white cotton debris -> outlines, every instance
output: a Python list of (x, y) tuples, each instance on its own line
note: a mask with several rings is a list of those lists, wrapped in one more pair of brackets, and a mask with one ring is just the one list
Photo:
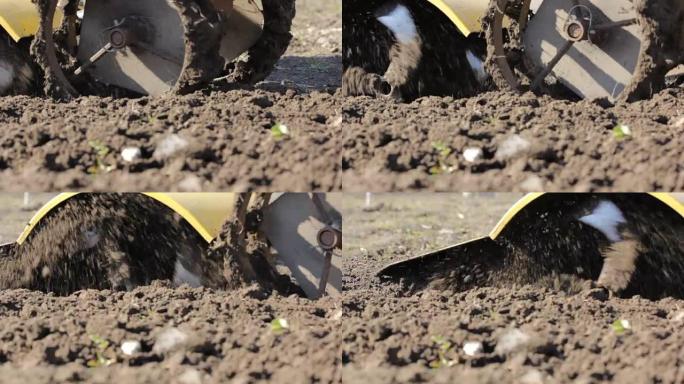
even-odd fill
[(472, 147), (470, 148), (466, 148), (463, 153), (463, 155), (466, 161), (471, 163), (476, 161), (482, 158), (484, 154), (482, 148)]
[(516, 134), (509, 137), (502, 142), (498, 147), (495, 157), (498, 160), (505, 160), (513, 158), (526, 151), (531, 147), (531, 143), (519, 135)]
[(409, 10), (405, 5), (398, 4), (390, 11), (388, 13), (377, 16), (377, 20), (391, 30), (397, 40), (401, 43), (409, 43), (417, 37), (417, 28)]
[(579, 221), (593, 227), (603, 233), (610, 241), (615, 242), (622, 240), (618, 230), (618, 225), (627, 222), (621, 210), (612, 202), (608, 200), (601, 200), (591, 214), (579, 218)]
[(463, 346), (462, 348), (464, 352), (467, 356), (475, 356), (483, 352), (483, 345), (481, 342), (477, 341), (472, 341), (474, 342), (466, 342)]
[(136, 340), (127, 340), (122, 343), (120, 349), (121, 347), (121, 350), (125, 355), (130, 356), (140, 352), (142, 350), (142, 346), (140, 342)]
[(126, 147), (122, 149), (121, 154), (122, 157), (125, 162), (132, 162), (138, 159), (142, 156), (142, 152), (140, 148), (138, 147)]
[(152, 350), (154, 353), (161, 354), (174, 350), (185, 344), (188, 339), (188, 335), (179, 329), (174, 327), (172, 327), (164, 330), (158, 335)]
[(515, 328), (505, 332), (498, 340), (497, 344), (495, 348), (495, 352), (499, 354), (507, 354), (514, 351), (524, 348), (531, 340), (531, 336), (519, 329)]
[(174, 134), (169, 136), (168, 136), (158, 143), (153, 155), (154, 159), (166, 159), (172, 157), (179, 152), (183, 150), (189, 146), (189, 142), (183, 138), (178, 135)]

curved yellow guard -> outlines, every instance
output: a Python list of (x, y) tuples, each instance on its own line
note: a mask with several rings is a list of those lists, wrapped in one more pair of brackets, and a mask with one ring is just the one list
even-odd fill
[(488, 7), (489, 0), (426, 0), (431, 3), (449, 18), (466, 37), (473, 33), (481, 32), (481, 19), (485, 14)]
[[(232, 214), (236, 197), (235, 193), (143, 193), (160, 202), (181, 216), (208, 242), (214, 239), (218, 234), (222, 225)], [(39, 209), (30, 220), (17, 240), (17, 244), (22, 244), (40, 221), (48, 215), (51, 211), (79, 193), (62, 193), (52, 199)]]
[[(0, 0), (0, 25), (9, 35), (15, 42), (23, 38), (34, 36), (38, 29), (40, 20), (38, 10), (35, 4), (32, 3), (32, 0)], [(55, 27), (61, 23), (61, 15), (56, 16), (54, 21)]]
[[(514, 204), (504, 215), (489, 234), (490, 239), (496, 239), (517, 214), (533, 201), (545, 194), (546, 193), (530, 193), (525, 196)], [(667, 193), (649, 193), (649, 194), (662, 202), (677, 212), (684, 218), (684, 205), (671, 195)]]

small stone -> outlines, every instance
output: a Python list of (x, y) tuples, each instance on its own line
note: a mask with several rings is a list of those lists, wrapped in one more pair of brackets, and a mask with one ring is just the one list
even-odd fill
[(475, 356), (479, 354), (483, 351), (483, 345), (481, 342), (477, 341), (472, 341), (474, 342), (467, 342), (464, 344), (462, 349), (467, 356)]
[(522, 191), (529, 192), (540, 192), (544, 190), (543, 180), (537, 175), (530, 176), (519, 185)]
[(161, 354), (177, 349), (186, 343), (188, 339), (188, 335), (182, 331), (177, 328), (173, 327), (167, 329), (163, 331), (158, 335), (153, 348), (153, 353)]
[(126, 147), (122, 149), (121, 154), (122, 157), (125, 162), (132, 162), (140, 158), (142, 155), (141, 149), (137, 147)]
[(673, 316), (672, 321), (679, 322), (680, 322), (684, 321), (684, 311), (679, 311)]
[(684, 116), (683, 116), (676, 121), (674, 125), (677, 128), (684, 128)]
[(530, 149), (531, 143), (519, 135), (516, 134), (509, 137), (502, 142), (498, 147), (495, 157), (498, 160), (507, 160), (513, 158), (526, 151)]
[(166, 159), (171, 157), (188, 147), (189, 145), (188, 141), (176, 134), (168, 136), (158, 143), (153, 155), (154, 159)]
[(520, 378), (520, 383), (523, 384), (543, 384), (544, 382), (543, 378), (543, 374), (539, 371), (535, 369), (532, 369), (529, 371)]
[(141, 343), (139, 341), (133, 340), (127, 340), (122, 343), (120, 348), (124, 354), (129, 356), (137, 353), (141, 351), (142, 347)]
[(499, 339), (495, 348), (495, 352), (499, 354), (507, 354), (514, 351), (519, 350), (525, 347), (531, 340), (531, 336), (516, 328), (514, 328), (505, 332)]
[(331, 318), (333, 321), (337, 321), (341, 320), (343, 316), (343, 312), (342, 309), (340, 309), (333, 314)]
[(202, 192), (202, 181), (198, 176), (194, 175), (189, 175), (182, 180), (178, 184), (178, 188), (180, 192)]
[(470, 148), (466, 148), (463, 153), (465, 160), (472, 163), (482, 158), (483, 154), (483, 150), (480, 148), (472, 147)]
[(180, 384), (201, 384), (202, 382), (201, 374), (198, 370), (194, 369), (188, 369), (180, 375), (176, 381)]

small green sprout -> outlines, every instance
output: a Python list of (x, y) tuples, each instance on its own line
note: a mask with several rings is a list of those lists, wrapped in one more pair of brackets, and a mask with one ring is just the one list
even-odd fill
[(104, 367), (108, 366), (114, 363), (114, 360), (106, 358), (104, 355), (104, 351), (108, 348), (110, 344), (109, 341), (97, 335), (89, 335), (89, 337), (96, 348), (96, 358), (91, 360), (87, 361), (87, 366), (91, 368)]
[(289, 324), (287, 320), (283, 318), (276, 318), (271, 321), (271, 330), (273, 333), (278, 335), (287, 332), (289, 329)]
[(619, 140), (630, 139), (632, 136), (632, 132), (629, 126), (625, 125), (621, 123), (618, 123), (613, 129), (613, 135), (615, 139)]
[(96, 160), (96, 164), (88, 168), (87, 172), (90, 174), (97, 174), (101, 172), (107, 173), (111, 172), (115, 166), (109, 165), (105, 161), (105, 157), (110, 153), (110, 149), (104, 144), (98, 140), (94, 140), (88, 142), (88, 143), (95, 153)]
[(430, 168), (429, 172), (433, 175), (445, 173), (452, 173), (455, 169), (455, 167), (448, 165), (447, 158), (451, 155), (452, 151), (445, 143), (441, 141), (432, 142), (433, 149), (437, 151), (438, 157), (438, 164)]
[(629, 321), (627, 320), (622, 319), (618, 319), (613, 322), (611, 326), (613, 330), (616, 334), (621, 335), (631, 330), (631, 325)]
[(271, 134), (273, 138), (277, 141), (283, 140), (284, 139), (290, 136), (290, 132), (288, 127), (285, 125), (280, 123), (276, 123), (271, 129)]
[(456, 364), (456, 361), (448, 359), (446, 356), (448, 352), (452, 350), (452, 344), (442, 336), (431, 336), (432, 341), (438, 348), (438, 359), (430, 362), (429, 365), (431, 368), (436, 369), (444, 367), (450, 367)]

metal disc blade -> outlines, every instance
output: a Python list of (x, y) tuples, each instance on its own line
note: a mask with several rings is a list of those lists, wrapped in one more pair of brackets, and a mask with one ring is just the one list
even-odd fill
[[(319, 285), (324, 267), (325, 255), (317, 241), (317, 233), (327, 225), (326, 220), (328, 215), (322, 214), (312, 200), (309, 194), (299, 193), (288, 193), (278, 196), (264, 211), (264, 219), (261, 228), (284, 264), (288, 266), (292, 274), (309, 298), (319, 298)], [(332, 296), (340, 296), (342, 284), (341, 255), (337, 250), (333, 255), (331, 269), (326, 292)]]
[(181, 73), (185, 55), (184, 29), (181, 19), (176, 9), (165, 0), (129, 0), (125, 1), (107, 0), (91, 0), (86, 3), (80, 36), (78, 60), (84, 62), (107, 43), (105, 32), (119, 21), (131, 16), (143, 18), (152, 28), (145, 48), (133, 46), (106, 55), (88, 70), (93, 77), (103, 83), (122, 87), (142, 94), (157, 95), (165, 92), (174, 87)]
[[(634, 77), (640, 57), (641, 49), (641, 27), (635, 24), (612, 29), (597, 41), (578, 41), (561, 59), (551, 73), (580, 97), (591, 99), (604, 98), (615, 100)], [(566, 36), (563, 31), (571, 11), (577, 4), (590, 11), (593, 25), (628, 20), (638, 17), (632, 2), (627, 0), (544, 0), (524, 32), (523, 41), (527, 58), (538, 68), (544, 68), (567, 42)]]

